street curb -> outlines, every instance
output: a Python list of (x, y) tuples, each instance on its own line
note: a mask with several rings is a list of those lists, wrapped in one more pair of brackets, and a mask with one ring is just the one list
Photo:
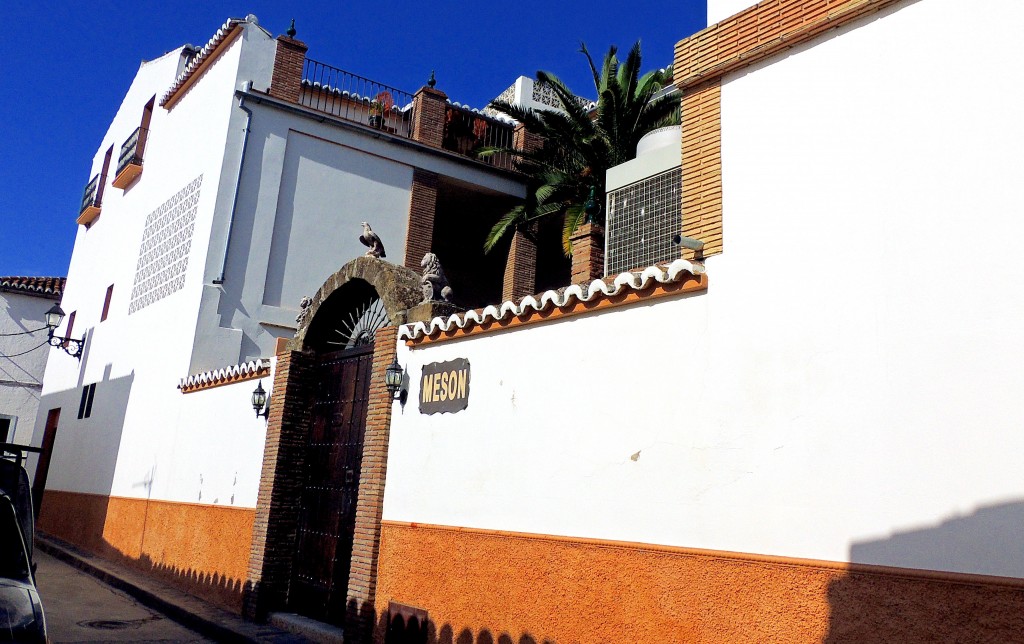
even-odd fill
[(143, 575), (122, 568), (116, 564), (98, 558), (54, 537), (36, 532), (36, 542), (38, 549), (130, 595), (143, 604), (162, 613), (182, 625), (218, 642), (235, 643), (262, 643), (297, 644), (307, 642), (305, 638), (271, 626), (253, 623), (198, 598), (156, 581), (148, 579), (131, 580), (130, 577)]

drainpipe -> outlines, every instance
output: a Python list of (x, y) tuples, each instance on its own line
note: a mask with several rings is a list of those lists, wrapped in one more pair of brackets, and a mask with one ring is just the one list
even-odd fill
[[(239, 192), (251, 123), (252, 111), (244, 105), (246, 94), (242, 92), (239, 96), (238, 107), (246, 113), (246, 119), (237, 173), (227, 231), (222, 254), (222, 265), (218, 276), (212, 283), (218, 285), (224, 282), (229, 249)], [(246, 82), (243, 92), (249, 92), (252, 87), (252, 80)]]

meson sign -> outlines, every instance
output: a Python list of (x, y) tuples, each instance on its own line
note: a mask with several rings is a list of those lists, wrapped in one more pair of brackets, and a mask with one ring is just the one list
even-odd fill
[(447, 412), (452, 413), (465, 409), (468, 405), (470, 377), (470, 365), (468, 359), (456, 359), (446, 362), (430, 363), (423, 366), (420, 384), (419, 408), (421, 413), (430, 414)]

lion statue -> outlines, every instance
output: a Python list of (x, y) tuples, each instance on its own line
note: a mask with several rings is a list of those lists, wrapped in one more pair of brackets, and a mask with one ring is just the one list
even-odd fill
[(421, 279), (423, 298), (423, 303), (438, 301), (452, 302), (452, 293), (440, 262), (435, 253), (427, 252), (421, 262), (423, 273)]

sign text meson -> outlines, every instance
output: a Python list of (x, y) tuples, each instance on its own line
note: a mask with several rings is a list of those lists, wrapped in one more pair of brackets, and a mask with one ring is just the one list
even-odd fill
[(470, 378), (470, 365), (468, 359), (461, 359), (423, 365), (420, 386), (419, 408), (421, 413), (429, 414), (445, 412), (453, 413), (465, 409), (468, 405)]

